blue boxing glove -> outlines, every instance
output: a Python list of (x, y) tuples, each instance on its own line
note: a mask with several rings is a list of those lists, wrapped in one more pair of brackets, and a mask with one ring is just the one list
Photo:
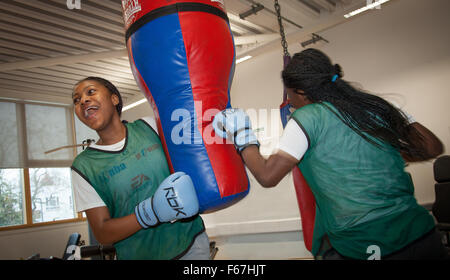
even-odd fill
[(239, 153), (243, 151), (247, 147), (251, 145), (255, 145), (260, 146), (259, 142), (256, 136), (251, 128), (251, 122), (249, 116), (241, 109), (226, 109), (216, 114), (212, 124), (216, 134), (223, 138), (228, 138), (232, 140), (235, 146)]
[(153, 196), (139, 203), (135, 208), (135, 214), (140, 225), (144, 228), (155, 226), (160, 223), (169, 222), (194, 216), (199, 212), (199, 203), (193, 183), (190, 177), (183, 172), (176, 172), (165, 179), (160, 185)]

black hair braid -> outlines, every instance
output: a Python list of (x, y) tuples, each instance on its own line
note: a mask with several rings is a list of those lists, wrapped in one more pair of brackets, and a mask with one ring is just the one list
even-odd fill
[(282, 72), (282, 77), (285, 87), (302, 90), (304, 95), (313, 103), (329, 102), (338, 110), (339, 114), (337, 114), (344, 123), (369, 142), (377, 146), (381, 146), (374, 140), (377, 139), (388, 143), (401, 152), (419, 156), (424, 156), (423, 151), (417, 149), (413, 142), (422, 139), (421, 134), (408, 124), (406, 116), (397, 108), (382, 98), (372, 94), (356, 89), (343, 79), (343, 74), (341, 66), (337, 64), (332, 64), (328, 56), (316, 49), (307, 49), (294, 55), (290, 62)]

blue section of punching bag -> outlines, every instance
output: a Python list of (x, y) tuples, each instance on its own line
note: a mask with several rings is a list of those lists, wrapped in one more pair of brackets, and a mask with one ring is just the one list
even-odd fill
[(285, 128), (289, 119), (291, 114), (291, 110), (292, 106), (288, 103), (286, 104), (280, 108), (280, 115), (283, 128)]
[(218, 206), (210, 203), (223, 204), (213, 170), (200, 133), (198, 128), (187, 60), (185, 46), (179, 21), (178, 14), (172, 14), (160, 17), (142, 26), (130, 37), (133, 57), (136, 66), (152, 95), (159, 112), (160, 119), (170, 158), (175, 171), (182, 171), (190, 175), (196, 188), (199, 186), (211, 188), (207, 192), (203, 191), (197, 192), (199, 200), (201, 213), (207, 208)]

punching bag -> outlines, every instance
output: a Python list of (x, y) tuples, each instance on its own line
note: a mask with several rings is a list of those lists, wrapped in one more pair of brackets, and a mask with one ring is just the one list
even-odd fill
[(293, 178), (296, 195), (300, 211), (303, 235), (305, 247), (311, 252), (312, 250), (312, 244), (314, 229), (316, 209), (316, 205), (314, 196), (311, 190), (299, 168), (297, 166), (292, 169), (293, 174)]
[(220, 111), (230, 107), (230, 89), (234, 73), (235, 59), (235, 51), (233, 38), (222, 0), (121, 0), (126, 33), (126, 41), (131, 68), (138, 85), (153, 109), (161, 140), (171, 172), (183, 171), (192, 177), (199, 200), (201, 214), (224, 208), (242, 199), (249, 191), (249, 182), (243, 162), (232, 144), (224, 144), (224, 140), (216, 135), (211, 125), (214, 115)]

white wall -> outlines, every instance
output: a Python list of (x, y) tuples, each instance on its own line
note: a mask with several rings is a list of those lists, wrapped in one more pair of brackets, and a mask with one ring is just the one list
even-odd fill
[(75, 222), (77, 223), (72, 223), (52, 225), (22, 229), (13, 230), (0, 232), (0, 260), (14, 260), (25, 259), (39, 252), (41, 258), (48, 258), (51, 256), (59, 258), (62, 258), (70, 235), (75, 232), (81, 233), (81, 240), (85, 240), (86, 245), (90, 244), (87, 222)]
[[(154, 117), (153, 111), (151, 107), (148, 102), (146, 102), (137, 106), (126, 111), (123, 111), (122, 114), (121, 119), (124, 120), (130, 121), (130, 122), (143, 117), (150, 116)], [(142, 95), (142, 98), (144, 98), (144, 95)]]

